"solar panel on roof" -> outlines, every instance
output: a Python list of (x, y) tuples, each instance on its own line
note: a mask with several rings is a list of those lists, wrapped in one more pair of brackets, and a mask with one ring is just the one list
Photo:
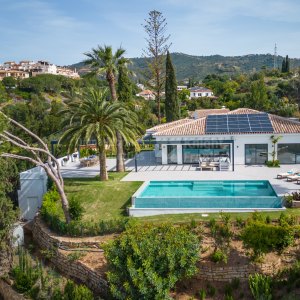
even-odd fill
[(267, 132), (272, 133), (274, 130), (270, 120), (267, 113), (261, 113), (259, 114), (246, 114), (232, 115), (228, 114), (218, 115), (208, 115), (206, 121), (206, 133), (248, 133), (263, 132)]

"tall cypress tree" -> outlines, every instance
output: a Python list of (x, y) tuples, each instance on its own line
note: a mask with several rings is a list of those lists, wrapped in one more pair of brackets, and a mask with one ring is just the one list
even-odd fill
[(165, 106), (166, 118), (167, 122), (172, 122), (170, 121), (178, 120), (180, 117), (180, 113), (179, 100), (177, 96), (177, 83), (174, 69), (169, 51), (167, 51), (166, 66), (166, 72), (165, 93)]
[(118, 72), (119, 70), (118, 83), (117, 93), (118, 95), (118, 100), (122, 102), (129, 102), (132, 98), (132, 84), (128, 76), (128, 71), (126, 67), (124, 66), (120, 66)]
[(285, 64), (286, 64), (285, 71), (286, 72), (290, 72), (290, 60), (288, 56), (289, 55), (286, 55)]
[(282, 73), (285, 73), (286, 71), (286, 60), (287, 59), (283, 58), (281, 70)]

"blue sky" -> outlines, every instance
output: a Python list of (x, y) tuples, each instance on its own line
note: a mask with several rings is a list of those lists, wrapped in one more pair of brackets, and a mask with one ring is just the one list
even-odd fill
[(84, 59), (83, 53), (98, 45), (108, 44), (116, 48), (122, 45), (127, 51), (127, 57), (140, 57), (145, 46), (145, 34), (141, 25), (150, 10), (156, 9), (162, 12), (168, 21), (168, 31), (171, 35), (171, 52), (181, 52), (194, 55), (241, 55), (253, 53), (273, 53), (274, 43), (277, 42), (279, 54), (294, 57), (300, 57), (300, 0), (162, 0), (66, 0), (0, 0), (0, 63), (9, 60), (36, 59), (43, 59), (62, 65), (78, 62)]

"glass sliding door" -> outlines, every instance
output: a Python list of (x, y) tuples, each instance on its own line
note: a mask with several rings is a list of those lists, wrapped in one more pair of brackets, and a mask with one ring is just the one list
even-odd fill
[(278, 160), (283, 164), (299, 164), (300, 162), (300, 143), (292, 143), (290, 144), (278, 144), (277, 147), (277, 152)]
[(245, 144), (245, 164), (248, 165), (256, 165), (265, 164), (265, 163), (268, 159), (268, 144)]
[(212, 162), (215, 158), (217, 162), (220, 157), (226, 157), (230, 158), (230, 144), (208, 144), (204, 145), (183, 145), (182, 149), (183, 153), (183, 163), (186, 164), (192, 164), (199, 163), (199, 159), (201, 158), (210, 159)]
[(177, 164), (177, 145), (167, 145), (167, 163), (170, 164)]

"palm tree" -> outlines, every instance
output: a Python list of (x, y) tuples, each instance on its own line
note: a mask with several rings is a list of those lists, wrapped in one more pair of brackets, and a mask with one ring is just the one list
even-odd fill
[[(99, 46), (96, 48), (92, 48), (91, 52), (84, 53), (89, 58), (84, 61), (85, 64), (90, 66), (93, 72), (98, 75), (105, 74), (110, 89), (112, 101), (117, 101), (116, 82), (116, 77), (118, 72), (118, 68), (125, 65), (131, 61), (123, 57), (125, 50), (120, 47), (114, 54), (112, 48), (113, 47), (104, 45), (103, 47)], [(124, 163), (123, 158), (123, 143), (121, 135), (117, 130), (116, 137), (117, 135), (117, 164), (116, 168), (119, 173), (125, 171)]]
[(114, 147), (116, 140), (116, 132), (118, 132), (127, 144), (133, 144), (137, 149), (138, 147), (136, 140), (139, 130), (137, 126), (137, 117), (135, 113), (128, 110), (121, 102), (113, 102), (107, 101), (107, 90), (93, 88), (89, 88), (83, 95), (82, 99), (77, 100), (69, 103), (62, 113), (66, 115), (64, 125), (66, 129), (61, 138), (60, 141), (68, 141), (69, 146), (69, 150), (75, 149), (81, 139), (87, 142), (93, 138), (96, 140), (96, 144), (99, 155), (100, 167), (100, 180), (107, 180), (108, 176), (106, 166), (106, 146)]

